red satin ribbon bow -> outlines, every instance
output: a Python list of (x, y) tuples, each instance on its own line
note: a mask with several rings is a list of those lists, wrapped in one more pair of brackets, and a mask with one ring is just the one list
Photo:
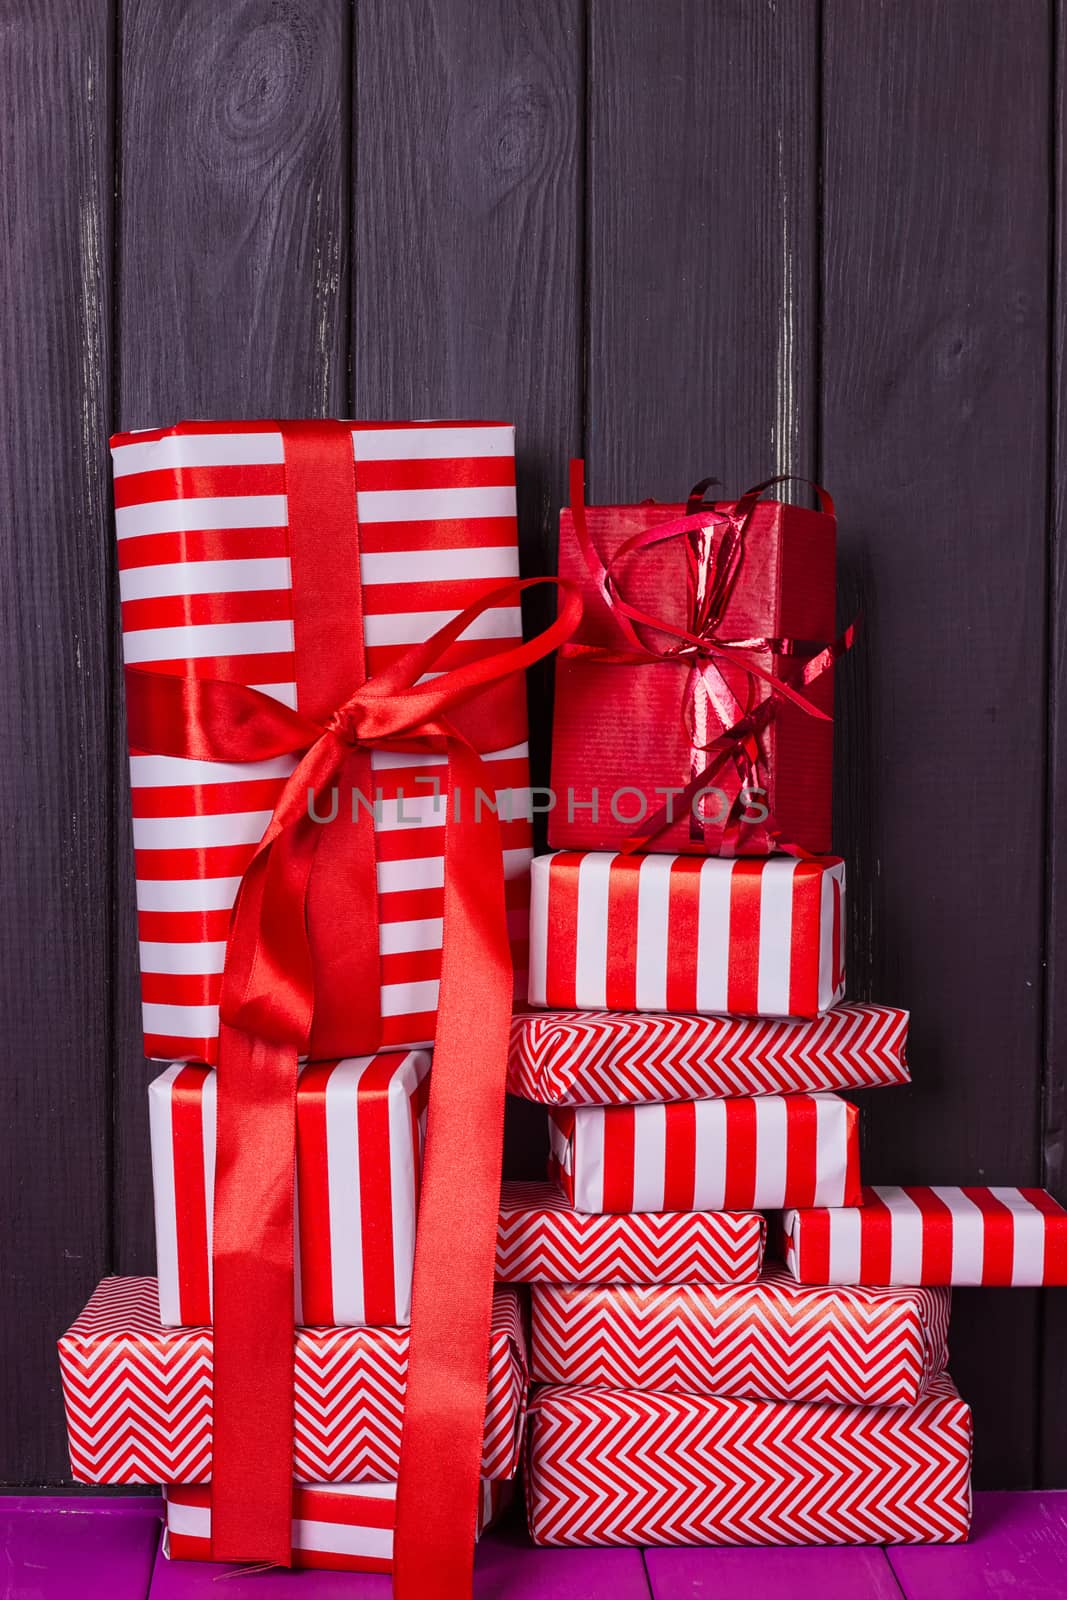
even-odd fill
[[(370, 747), (442, 751), (447, 757), (442, 966), (416, 1249), (408, 1381), (398, 1497), (394, 1591), (413, 1600), (470, 1592), (482, 1449), (512, 979), (498, 816), (474, 795), (495, 788), (476, 750), (445, 713), (555, 650), (577, 627), (582, 605), (575, 585), (561, 583), (559, 616), (539, 637), (420, 682), (479, 614), (551, 579), (526, 579), (498, 586), (353, 692), (323, 724), (241, 684), (126, 668), (129, 739), (134, 750), (207, 761), (248, 762), (298, 756), (240, 888), (231, 919), (220, 1005), (217, 1153), (214, 1228), (215, 1395), (212, 1557), (290, 1563), (292, 1475), (293, 1192), (297, 1061), (311, 1038), (316, 993), (306, 906), (317, 850), (346, 817), (326, 827), (309, 816), (309, 797), (366, 772)], [(352, 827), (350, 892), (359, 912), (345, 930), (362, 929), (351, 1004), (352, 1036), (373, 1049), (363, 1017), (379, 1018), (378, 926), (373, 820), (363, 807)]]
[[(634, 665), (672, 662), (688, 670), (681, 714), (693, 753), (691, 776), (683, 788), (648, 820), (641, 834), (624, 841), (623, 851), (642, 851), (676, 816), (690, 812), (692, 837), (701, 838), (710, 854), (736, 854), (745, 810), (756, 787), (763, 756), (760, 735), (784, 702), (821, 721), (833, 720), (798, 689), (810, 687), (853, 644), (855, 623), (830, 645), (781, 637), (723, 638), (720, 626), (744, 562), (746, 534), (756, 502), (767, 489), (791, 475), (774, 477), (749, 490), (730, 507), (703, 505), (703, 497), (715, 479), (703, 479), (690, 493), (685, 516), (664, 521), (625, 540), (606, 566), (593, 544), (585, 516), (584, 462), (571, 460), (570, 497), (575, 534), (587, 567), (629, 646), (623, 650), (572, 642), (561, 650), (565, 656)], [(691, 607), (688, 627), (647, 614), (624, 598), (613, 570), (629, 556), (675, 539), (684, 539)], [(727, 804), (716, 819), (698, 817), (692, 803), (724, 770)], [(805, 659), (794, 685), (786, 682), (762, 666), (755, 656), (760, 653)], [(746, 686), (742, 703), (720, 669), (725, 664), (740, 670)], [(780, 848), (803, 856), (808, 853), (782, 838), (770, 817), (767, 828)], [(833, 515), (833, 501), (826, 491), (815, 485), (822, 510)], [(666, 637), (669, 642), (649, 641), (637, 632), (637, 625)], [(713, 731), (700, 700), (701, 687), (717, 724)], [(717, 545), (712, 533), (715, 528), (723, 530)]]

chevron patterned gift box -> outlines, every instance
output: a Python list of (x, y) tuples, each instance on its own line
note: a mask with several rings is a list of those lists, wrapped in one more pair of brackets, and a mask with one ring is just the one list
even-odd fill
[[(391, 1572), (397, 1486), (395, 1480), (381, 1482), (295, 1485), (292, 1531), (293, 1567), (340, 1571), (387, 1573)], [(209, 1484), (165, 1486), (165, 1555), (178, 1560), (211, 1561), (211, 1493)], [(510, 1500), (510, 1484), (486, 1479), (482, 1484), (477, 1531), (480, 1536)]]
[(697, 1284), (657, 1286), (538, 1284), (531, 1289), (531, 1374), (533, 1381), (782, 1400), (906, 1406), (915, 1404), (947, 1362), (948, 1289), (881, 1289), (799, 1286), (783, 1268), (773, 1266), (754, 1284), (723, 1287)]
[(515, 1283), (749, 1283), (757, 1278), (763, 1258), (766, 1223), (760, 1212), (700, 1212), (608, 1214), (588, 1214), (572, 1210), (562, 1190), (550, 1183), (507, 1182), (503, 1186), (496, 1261), (497, 1281)]
[(782, 1218), (781, 1231), (785, 1260), (798, 1281), (814, 1284), (838, 1283), (1015, 1286), (1067, 1286), (1067, 1211), (1041, 1188), (919, 1186), (863, 1188), (861, 1204), (844, 1209), (788, 1209)]
[(535, 858), (532, 871), (529, 998), (532, 1004), (545, 1007), (812, 1018), (844, 997), (844, 863), (834, 857), (802, 861), (783, 856), (760, 859), (725, 859), (688, 856), (560, 852)]
[(508, 1086), (512, 1094), (549, 1105), (635, 1104), (725, 1096), (813, 1091), (907, 1083), (910, 1079), (905, 1057), (908, 1012), (887, 1006), (842, 1004), (811, 1020), (772, 1020), (637, 1012), (553, 1011), (522, 1013), (513, 1021)]
[(536, 1545), (785, 1544), (942, 1543), (966, 1540), (970, 1522), (971, 1414), (947, 1374), (940, 1375), (913, 1407), (843, 1406), (564, 1386), (535, 1387), (531, 1395), (526, 1481), (529, 1527)]
[(560, 1184), (574, 1209), (585, 1212), (744, 1210), (799, 1205), (849, 1206), (860, 1202), (857, 1108), (833, 1094), (799, 1095), (742, 1097), (632, 1106), (549, 1108), (550, 1176)]
[[(395, 1325), (409, 1322), (416, 1217), (431, 1056), (425, 1050), (318, 1063), (302, 1068), (297, 1085), (297, 1255), (295, 1320), (303, 1325)], [(211, 1253), (215, 1154), (216, 1079), (213, 1069), (176, 1063), (151, 1084), (149, 1094), (160, 1311), (164, 1326), (201, 1326), (212, 1322)]]
[[(212, 1335), (210, 1329), (164, 1329), (159, 1320), (156, 1281), (151, 1278), (110, 1278), (104, 1280), (58, 1345), (74, 1480), (89, 1483), (200, 1483), (210, 1480), (212, 1457)], [(408, 1328), (340, 1328), (298, 1329), (295, 1336), (294, 1475), (300, 1483), (386, 1481), (397, 1476), (409, 1340)], [(494, 1303), (482, 1472), (491, 1479), (507, 1479), (517, 1470), (526, 1392), (525, 1332), (518, 1298), (514, 1290), (500, 1289)]]

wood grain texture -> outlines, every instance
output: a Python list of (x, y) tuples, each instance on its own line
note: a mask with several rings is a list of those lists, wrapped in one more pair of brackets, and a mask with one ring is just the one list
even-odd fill
[[(1034, 1182), (1039, 1175), (1044, 738), (1045, 514), (1049, 108), (1047, 95), (1049, 16), (1041, 0), (1001, 7), (962, 0), (826, 0), (824, 15), (822, 474), (840, 501), (842, 559), (866, 611), (864, 698), (844, 678), (845, 775), (838, 837), (850, 864), (852, 994), (911, 1007), (913, 1087), (869, 1102), (868, 1177), (873, 1181)], [(959, 1298), (952, 1339), (954, 1373), (976, 1409), (978, 1479), (1002, 1486), (1027, 1484), (1033, 1473), (1036, 1296), (1018, 1295)]]
[(775, 471), (810, 472), (814, 461), (815, 299), (815, 206), (817, 171), (817, 8), (812, 0), (794, 0), (787, 6), (738, 4), (731, 0), (678, 0), (667, 8), (633, 0), (591, 0), (589, 48), (588, 265), (589, 303), (587, 438), (590, 498), (602, 501), (684, 497), (693, 481), (713, 472), (735, 493)]
[(0, 80), (5, 85), (0, 145), (5, 191), (0, 223), (0, 367), (4, 373), (0, 417), (0, 859), (0, 971), (5, 1069), (0, 1077), (0, 1213), (4, 1235), (0, 1281), (0, 1482), (58, 1482), (67, 1472), (64, 1423), (54, 1343), (108, 1263), (110, 1130), (108, 1050), (111, 921), (109, 864), (110, 636), (106, 627), (110, 545), (106, 466), (112, 155), (111, 25), (108, 6), (82, 2), (56, 13), (34, 8), (0, 24)]
[[(121, 192), (117, 268), (119, 291), (118, 384), (120, 425), (133, 428), (191, 417), (343, 415), (346, 410), (348, 297), (349, 21), (347, 0), (242, 0), (222, 8), (207, 0), (183, 0), (167, 8), (166, 27), (153, 0), (125, 0), (122, 23)], [(146, 1084), (158, 1069), (143, 1061), (124, 738), (120, 725), (115, 750), (119, 995), (114, 1052), (116, 1084), (116, 1267), (122, 1272), (150, 1270), (153, 1259)]]

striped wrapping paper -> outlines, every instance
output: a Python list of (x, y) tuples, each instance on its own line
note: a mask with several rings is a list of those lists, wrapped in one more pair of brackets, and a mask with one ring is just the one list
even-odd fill
[[(396, 1480), (380, 1482), (294, 1485), (291, 1565), (306, 1569), (384, 1573), (391, 1572), (396, 1503)], [(164, 1552), (170, 1559), (211, 1561), (211, 1490), (209, 1484), (164, 1486), (165, 1510)], [(477, 1534), (484, 1532), (510, 1499), (510, 1485), (483, 1478), (478, 1514)]]
[(906, 1061), (908, 1012), (888, 1006), (853, 1004), (836, 1006), (814, 1020), (777, 1020), (620, 1012), (572, 1011), (525, 1012), (513, 1019), (508, 1084), (511, 1094), (550, 1105), (634, 1104), (750, 1094), (780, 1093), (896, 1084), (911, 1081)]
[[(282, 435), (272, 422), (209, 423), (115, 436), (113, 453), (124, 654), (127, 664), (241, 682), (299, 708)], [(494, 586), (517, 574), (513, 429), (500, 423), (353, 424), (367, 669), (372, 676)], [(217, 1010), (229, 915), (238, 885), (295, 761), (290, 758), (233, 765), (130, 752), (145, 1050), (154, 1059), (215, 1061)], [(432, 753), (372, 752), (382, 968), (382, 1045), (386, 1048), (432, 1041), (440, 971), (445, 803), (432, 786), (443, 774), (444, 757)], [(481, 697), (501, 743), (486, 753), (502, 812), (509, 908), (520, 994), (524, 986), (531, 845), (524, 686), (518, 677)], [(499, 605), (486, 611), (441, 659), (442, 671), (520, 641), (519, 607)]]
[(802, 862), (790, 857), (737, 860), (688, 856), (560, 852), (534, 861), (530, 932), (530, 1001), (548, 1007), (812, 1018), (844, 996), (844, 864), (834, 857)]
[[(212, 1465), (212, 1330), (162, 1328), (154, 1278), (108, 1278), (100, 1284), (82, 1313), (58, 1343), (73, 1478), (82, 1483), (207, 1483)], [(397, 1477), (409, 1346), (408, 1328), (329, 1328), (297, 1330), (294, 1343), (294, 1479), (303, 1483), (380, 1481)], [(482, 1470), (485, 1477), (507, 1479), (517, 1470), (526, 1399), (526, 1340), (521, 1307), (515, 1290), (497, 1289), (493, 1309)]]
[(526, 1478), (529, 1529), (535, 1544), (558, 1546), (637, 1545), (833, 1545), (961, 1542), (967, 1538), (971, 1519), (972, 1416), (947, 1373), (937, 1377), (916, 1406), (844, 1406), (565, 1386), (534, 1387), (531, 1396)]
[(829, 1093), (716, 1099), (636, 1106), (550, 1108), (550, 1174), (577, 1210), (591, 1213), (640, 1211), (748, 1210), (796, 1205), (849, 1206), (859, 1203), (858, 1112), (851, 1104)]
[(551, 1183), (507, 1182), (503, 1185), (496, 1262), (496, 1281), (515, 1283), (749, 1283), (758, 1276), (763, 1258), (766, 1224), (760, 1212), (703, 1211), (590, 1215), (571, 1209), (564, 1193)]
[[(297, 1089), (297, 1181), (295, 1321), (305, 1325), (395, 1325), (409, 1322), (416, 1219), (431, 1056), (427, 1051), (411, 1051), (319, 1063), (301, 1068)], [(160, 1311), (163, 1326), (206, 1325), (212, 1322), (211, 1252), (215, 1162), (216, 1077), (213, 1068), (175, 1063), (151, 1084), (149, 1094)]]
[(811, 1284), (852, 1283), (903, 1285), (1018, 1286), (1067, 1285), (1067, 1212), (1043, 1189), (1003, 1187), (877, 1186), (863, 1188), (860, 1203), (847, 1209), (787, 1209), (782, 1219), (783, 1248), (787, 1264), (798, 1281)]
[(801, 1287), (780, 1267), (772, 1267), (756, 1283), (732, 1286), (537, 1284), (531, 1290), (531, 1376), (533, 1381), (754, 1398), (866, 1405), (914, 1406), (946, 1364), (950, 1290), (940, 1288)]

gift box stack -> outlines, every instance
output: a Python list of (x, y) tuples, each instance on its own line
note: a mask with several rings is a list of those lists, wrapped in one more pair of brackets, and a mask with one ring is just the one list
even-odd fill
[(1066, 1215), (1040, 1192), (861, 1189), (855, 1108), (834, 1091), (907, 1082), (905, 1011), (844, 1001), (844, 867), (830, 849), (830, 726), (834, 615), (834, 517), (826, 496), (816, 512), (750, 495), (705, 509), (699, 484), (687, 506), (586, 507), (578, 471), (561, 528), (560, 572), (583, 585), (584, 622), (558, 664), (549, 840), (557, 852), (534, 860), (531, 929), (530, 1012), (514, 1023), (509, 1090), (548, 1108), (549, 1184), (512, 1187), (505, 1196), (497, 1274), (532, 1283), (531, 1393), (525, 1490), (530, 1530), (539, 1545), (936, 1542), (965, 1539), (970, 1521), (971, 1414), (946, 1371), (950, 1281), (1063, 1282)]

